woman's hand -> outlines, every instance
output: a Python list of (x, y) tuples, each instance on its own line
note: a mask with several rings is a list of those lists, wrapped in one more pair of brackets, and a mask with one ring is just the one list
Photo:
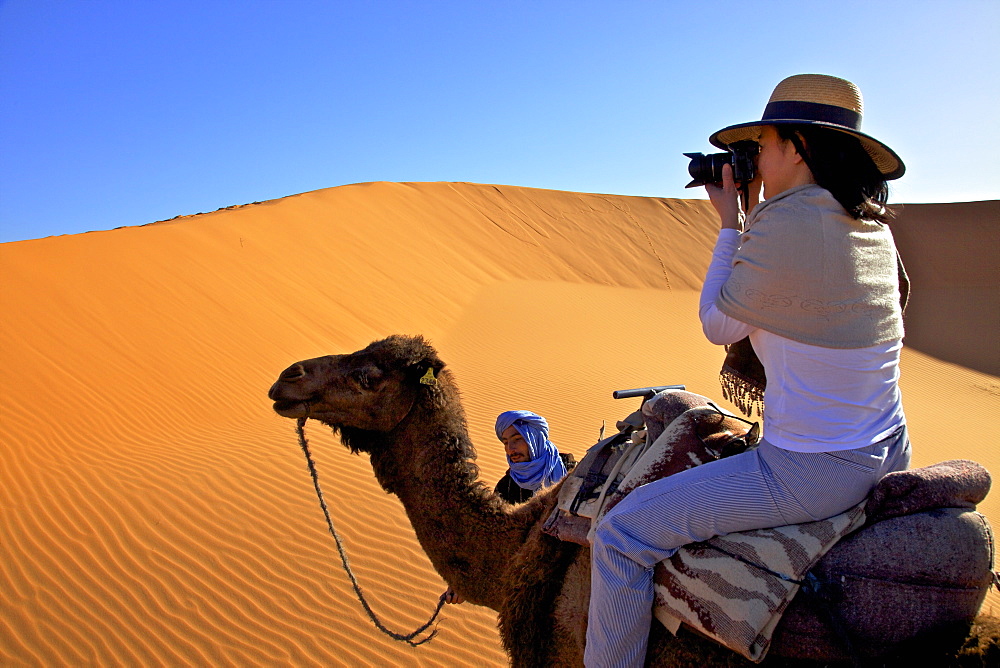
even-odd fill
[(742, 219), (737, 188), (734, 183), (731, 165), (727, 164), (722, 167), (723, 186), (721, 188), (714, 184), (706, 184), (706, 190), (713, 205), (720, 217), (722, 229), (731, 229), (742, 230)]
[(465, 599), (460, 595), (456, 592), (455, 592), (453, 588), (449, 586), (442, 596), (444, 599), (445, 603), (452, 604), (458, 604), (463, 603)]

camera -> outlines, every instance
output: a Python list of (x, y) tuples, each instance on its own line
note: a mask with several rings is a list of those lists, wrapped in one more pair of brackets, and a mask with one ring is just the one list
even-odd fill
[(754, 159), (759, 151), (759, 145), (755, 141), (746, 140), (727, 145), (728, 152), (705, 155), (701, 153), (684, 153), (690, 160), (688, 171), (693, 180), (684, 187), (689, 188), (710, 184), (722, 184), (722, 166), (729, 163), (732, 167), (735, 184), (746, 184), (753, 180), (755, 172), (754, 165)]

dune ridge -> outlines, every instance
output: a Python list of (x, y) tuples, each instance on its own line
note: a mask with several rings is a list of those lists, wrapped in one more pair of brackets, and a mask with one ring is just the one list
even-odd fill
[[(458, 378), (484, 482), (492, 486), (506, 466), (491, 427), (497, 412), (524, 407), (547, 415), (558, 446), (581, 457), (604, 421), (611, 425), (635, 406), (609, 398), (613, 389), (675, 382), (717, 398), (721, 349), (702, 340), (695, 304), (717, 227), (708, 202), (576, 193), (465, 183), (373, 183), (345, 186), (143, 226), (0, 245), (0, 345), (6, 372), (0, 378), (0, 440), (2, 444), (0, 662), (6, 665), (442, 665), (504, 665), (492, 611), (467, 605), (446, 607), (438, 638), (416, 650), (379, 635), (358, 606), (321, 517), (291, 423), (272, 414), (265, 392), (280, 371), (296, 359), (354, 350), (391, 333), (425, 334)], [(903, 352), (903, 389), (918, 465), (967, 456), (998, 472), (1000, 456), (968, 425), (942, 418), (942, 397), (980, 416), (1000, 407), (1000, 384), (990, 361), (989, 309), (996, 308), (996, 261), (974, 221), (998, 214), (995, 203), (905, 206), (896, 237), (915, 283), (906, 329), (917, 344)], [(424, 622), (444, 587), (419, 547), (399, 502), (379, 489), (365, 457), (351, 456), (326, 429), (307, 427), (329, 504), (362, 585), (385, 624), (404, 633)], [(987, 314), (969, 318), (959, 346), (947, 357), (947, 332), (932, 315), (954, 306), (956, 294)], [(962, 257), (960, 265), (930, 261), (944, 242)], [(923, 291), (920, 271), (933, 265), (936, 289)], [(980, 509), (1000, 523), (1000, 505), (991, 496)], [(944, 221), (952, 237), (924, 245)]]

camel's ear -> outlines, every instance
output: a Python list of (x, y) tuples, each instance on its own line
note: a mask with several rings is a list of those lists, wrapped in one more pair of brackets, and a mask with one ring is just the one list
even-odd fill
[(420, 384), (433, 386), (437, 384), (437, 377), (441, 370), (446, 365), (438, 359), (425, 359), (411, 367), (409, 371), (408, 376)]

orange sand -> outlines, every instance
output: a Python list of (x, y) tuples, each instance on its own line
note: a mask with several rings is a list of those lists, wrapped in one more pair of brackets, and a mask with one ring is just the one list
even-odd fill
[[(716, 397), (721, 350), (703, 340), (696, 314), (697, 293), (716, 231), (707, 202), (585, 194), (457, 183), (376, 183), (342, 187), (145, 226), (0, 245), (0, 343), (4, 370), (0, 384), (0, 527), (0, 665), (504, 665), (492, 611), (468, 605), (447, 607), (438, 638), (416, 650), (379, 635), (357, 604), (320, 514), (290, 421), (274, 416), (265, 393), (281, 369), (296, 359), (357, 349), (390, 333), (426, 334), (459, 380), (485, 480), (494, 482), (506, 468), (491, 426), (498, 411), (524, 407), (548, 416), (556, 444), (580, 457), (597, 436), (602, 420), (612, 423), (633, 409), (637, 400), (613, 401), (612, 389), (676, 383)], [(996, 336), (1000, 280), (995, 239), (980, 232), (996, 229), (998, 203), (908, 206), (899, 225), (900, 247), (916, 280), (908, 328), (915, 347), (904, 351), (903, 386), (917, 465), (966, 456), (1000, 472), (1000, 449), (978, 427), (990, 424), (1000, 405)], [(328, 500), (360, 581), (387, 625), (406, 632), (423, 622), (445, 586), (420, 550), (398, 501), (378, 488), (366, 458), (352, 456), (318, 425), (309, 429)], [(1000, 496), (995, 494), (980, 508), (1000, 527)], [(957, 261), (938, 262), (944, 247)], [(961, 334), (954, 351), (947, 337)]]

